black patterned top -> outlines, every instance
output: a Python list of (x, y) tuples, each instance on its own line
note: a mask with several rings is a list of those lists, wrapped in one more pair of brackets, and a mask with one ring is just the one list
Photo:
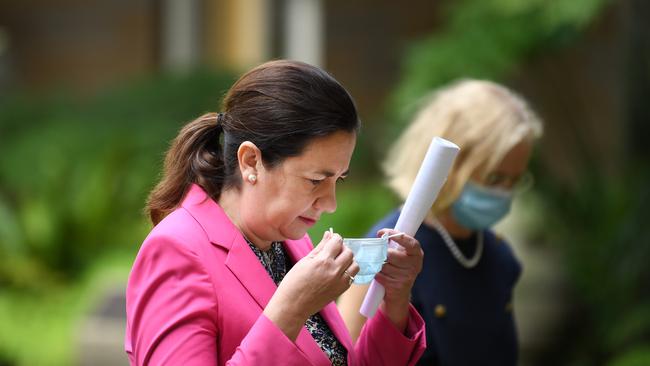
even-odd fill
[[(305, 326), (319, 346), (328, 357), (334, 366), (347, 366), (347, 351), (334, 335), (322, 316), (318, 312), (307, 319)], [(281, 242), (273, 242), (270, 249), (266, 251), (262, 251), (247, 240), (250, 247), (262, 264), (277, 286), (282, 280), (290, 268), (290, 264), (287, 259), (287, 255)]]

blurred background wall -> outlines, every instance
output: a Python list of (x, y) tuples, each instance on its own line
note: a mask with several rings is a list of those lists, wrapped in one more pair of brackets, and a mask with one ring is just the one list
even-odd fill
[(203, 112), (218, 110), (220, 98), (240, 72), (271, 58), (299, 59), (324, 67), (347, 87), (357, 102), (364, 125), (353, 163), (353, 175), (338, 194), (339, 210), (315, 227), (312, 234), (331, 226), (348, 236), (362, 235), (370, 225), (399, 202), (383, 186), (378, 166), (386, 147), (404, 127), (417, 100), (435, 88), (461, 77), (487, 78), (506, 84), (525, 96), (545, 121), (545, 135), (532, 162), (537, 186), (519, 199), (513, 213), (497, 228), (512, 241), (525, 269), (517, 291), (516, 307), (524, 365), (650, 365), (650, 237), (645, 206), (650, 203), (648, 145), (650, 114), (646, 100), (650, 87), (650, 6), (644, 0), (521, 0), (395, 1), (285, 0), (25, 0), (0, 2), (0, 365), (127, 364), (122, 345), (124, 322), (123, 290), (129, 267), (149, 227), (141, 211), (146, 194), (155, 182), (167, 143), (184, 123)]

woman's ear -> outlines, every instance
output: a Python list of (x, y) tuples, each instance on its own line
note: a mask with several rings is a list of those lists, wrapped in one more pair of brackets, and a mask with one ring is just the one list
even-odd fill
[(258, 170), (262, 163), (262, 157), (261, 150), (253, 143), (249, 141), (244, 141), (239, 146), (237, 154), (240, 172), (242, 181), (252, 183), (250, 184), (255, 184), (257, 180)]

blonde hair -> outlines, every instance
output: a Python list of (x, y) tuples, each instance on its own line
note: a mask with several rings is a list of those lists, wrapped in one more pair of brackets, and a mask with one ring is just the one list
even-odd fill
[(461, 80), (437, 91), (427, 98), (410, 125), (391, 148), (383, 166), (390, 187), (405, 201), (433, 137), (438, 136), (451, 141), (458, 145), (461, 149), (449, 174), (448, 178), (431, 210), (431, 214), (435, 215), (447, 209), (459, 195), (467, 181), (481, 168), (484, 174), (495, 168), (511, 149), (525, 139), (532, 141), (542, 135), (542, 123), (522, 98), (503, 86), (490, 81), (474, 80)]

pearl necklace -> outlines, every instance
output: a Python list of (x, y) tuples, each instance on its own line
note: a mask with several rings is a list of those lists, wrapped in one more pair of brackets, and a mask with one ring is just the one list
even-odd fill
[(475, 267), (478, 263), (482, 255), (483, 249), (483, 232), (479, 231), (477, 234), (477, 245), (476, 250), (472, 258), (469, 259), (464, 256), (455, 243), (446, 229), (438, 221), (434, 219), (432, 223), (437, 232), (440, 234), (444, 242), (451, 252), (453, 256), (464, 268), (469, 269)]

